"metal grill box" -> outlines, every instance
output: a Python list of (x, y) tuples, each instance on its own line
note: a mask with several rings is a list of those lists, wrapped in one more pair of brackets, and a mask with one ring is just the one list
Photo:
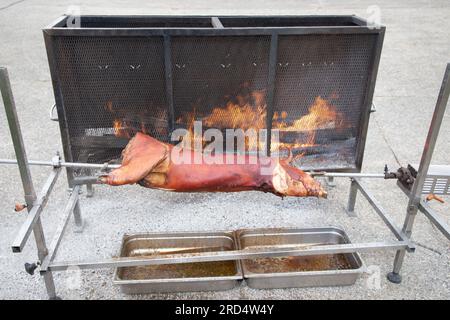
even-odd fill
[[(346, 125), (344, 129), (320, 128), (313, 132), (318, 146), (301, 151), (304, 155), (299, 166), (307, 170), (331, 170), (360, 171), (369, 116), (385, 28), (371, 28), (364, 20), (354, 16), (214, 17), (122, 16), (80, 16), (78, 26), (72, 26), (74, 17), (63, 16), (44, 30), (44, 34), (53, 82), (56, 103), (66, 160), (99, 163), (118, 158), (129, 137), (114, 137), (115, 120), (125, 123), (132, 132), (143, 131), (160, 140), (167, 141), (175, 128), (189, 126), (183, 119), (192, 111), (199, 119), (211, 113), (212, 109), (255, 92), (263, 92), (265, 101), (264, 109), (260, 116), (265, 129), (270, 129), (277, 115), (287, 115), (284, 120), (291, 121), (306, 114), (311, 105), (317, 98), (332, 99), (337, 111), (345, 117)], [(301, 140), (301, 133), (288, 132), (280, 137), (281, 143)], [(271, 143), (269, 130), (267, 143)]]

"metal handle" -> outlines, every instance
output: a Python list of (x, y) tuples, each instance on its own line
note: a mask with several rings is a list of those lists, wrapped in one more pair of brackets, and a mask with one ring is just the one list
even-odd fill
[(50, 108), (49, 117), (50, 115), (50, 120), (55, 121), (59, 121), (57, 114), (55, 117), (54, 115), (54, 111), (56, 107), (56, 104), (55, 104)]

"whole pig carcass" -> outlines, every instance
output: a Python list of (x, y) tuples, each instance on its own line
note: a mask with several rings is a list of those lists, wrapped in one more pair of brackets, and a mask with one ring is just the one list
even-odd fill
[[(291, 159), (281, 159), (273, 157), (260, 157), (249, 155), (230, 154), (226, 155), (206, 155), (201, 152), (164, 143), (142, 133), (137, 133), (130, 141), (122, 153), (123, 159), (121, 167), (99, 178), (101, 182), (114, 186), (137, 183), (145, 187), (178, 192), (233, 192), (255, 190), (272, 193), (279, 196), (290, 196), (303, 197), (312, 196), (325, 198), (327, 194), (322, 188), (319, 183), (308, 174), (288, 164)], [(187, 158), (189, 161), (180, 161)], [(195, 162), (195, 158), (201, 160)]]

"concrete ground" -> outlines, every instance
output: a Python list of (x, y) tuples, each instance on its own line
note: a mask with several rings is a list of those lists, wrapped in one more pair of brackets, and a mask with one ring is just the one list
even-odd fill
[[(360, 1), (257, 1), (253, 0), (241, 1), (192, 0), (188, 1), (98, 0), (88, 1), (0, 0), (0, 65), (8, 66), (29, 159), (50, 159), (56, 150), (61, 150), (58, 124), (49, 120), (48, 110), (54, 101), (41, 28), (75, 5), (79, 6), (82, 14), (218, 14), (354, 14), (367, 17), (375, 4), (380, 9), (382, 22), (387, 28), (374, 101), (378, 111), (371, 117), (363, 172), (381, 172), (385, 163), (397, 168), (394, 153), (402, 165), (419, 161), (446, 63), (450, 62), (450, 2), (446, 0)], [(393, 238), (366, 201), (359, 197), (357, 204), (358, 218), (348, 218), (343, 209), (348, 193), (348, 179), (337, 181), (337, 187), (329, 189), (329, 199), (280, 199), (274, 196), (255, 192), (232, 194), (179, 194), (148, 190), (134, 186), (119, 188), (97, 187), (95, 198), (82, 197), (82, 210), (86, 225), (84, 233), (74, 233), (73, 224), (69, 225), (57, 258), (65, 260), (107, 258), (117, 254), (122, 234), (126, 232), (193, 230), (226, 230), (257, 227), (306, 227), (335, 225), (343, 228), (353, 241), (373, 241)], [(187, 298), (250, 299), (268, 298), (279, 299), (415, 299), (450, 299), (450, 244), (423, 215), (418, 214), (412, 237), (417, 244), (417, 253), (407, 255), (402, 271), (403, 283), (395, 286), (384, 278), (392, 268), (394, 252), (375, 252), (362, 255), (369, 270), (351, 287), (262, 290), (251, 289), (243, 284), (233, 290), (217, 292), (162, 294), (135, 296), (124, 295), (112, 284), (113, 270), (76, 271), (54, 274), (57, 291), (62, 298), (89, 299), (177, 299)], [(10, 244), (26, 215), (13, 212), (14, 201), (23, 198), (18, 169), (14, 166), (0, 166), (0, 299), (47, 299), (40, 275), (31, 276), (24, 272), (23, 263), (36, 261), (35, 247), (32, 238), (22, 254), (11, 254)], [(371, 181), (366, 182), (400, 227), (405, 216), (406, 199), (392, 181)], [(60, 217), (61, 207), (67, 197), (65, 175), (58, 183), (43, 216), (44, 227), (50, 242)], [(446, 114), (433, 160), (433, 164), (449, 164), (450, 109)], [(15, 158), (4, 112), (0, 110), (0, 158)], [(32, 168), (36, 189), (40, 188), (48, 173), (48, 169)], [(449, 205), (433, 204), (443, 219), (450, 223)]]

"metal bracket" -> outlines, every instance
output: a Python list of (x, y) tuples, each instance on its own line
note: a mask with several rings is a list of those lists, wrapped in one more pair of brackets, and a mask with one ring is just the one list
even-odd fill
[(55, 121), (58, 122), (59, 120), (58, 116), (56, 115), (55, 117), (54, 112), (54, 111), (56, 108), (56, 104), (54, 104), (50, 109), (50, 110), (49, 114), (50, 118), (51, 121)]
[(32, 204), (31, 208), (12, 245), (12, 251), (16, 253), (21, 252), (29, 238), (31, 232), (40, 221), (40, 217), (41, 213), (45, 206), (48, 200), (50, 194), (58, 178), (61, 168), (55, 168), (51, 173), (43, 187), (40, 194)]
[(409, 163), (407, 167), (408, 168), (402, 167), (401, 167), (395, 172), (389, 172), (387, 165), (386, 164), (384, 169), (385, 179), (396, 179), (398, 180), (398, 184), (401, 184), (405, 189), (410, 190), (411, 190), (417, 176), (417, 172)]
[(52, 157), (52, 162), (53, 168), (60, 168), (61, 166), (61, 158), (59, 153), (58, 151), (54, 157)]

